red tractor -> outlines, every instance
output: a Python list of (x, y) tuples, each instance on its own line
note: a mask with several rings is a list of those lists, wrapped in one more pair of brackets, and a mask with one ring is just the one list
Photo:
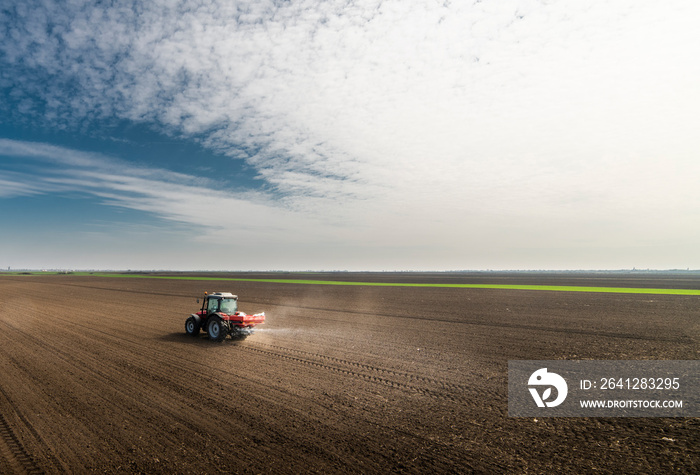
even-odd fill
[(208, 335), (210, 340), (221, 342), (230, 334), (235, 339), (243, 339), (252, 333), (255, 326), (265, 322), (265, 312), (252, 315), (248, 315), (238, 311), (238, 296), (227, 292), (216, 292), (209, 294), (205, 293), (200, 311), (190, 316), (185, 323), (185, 330), (188, 335), (197, 336), (202, 328)]

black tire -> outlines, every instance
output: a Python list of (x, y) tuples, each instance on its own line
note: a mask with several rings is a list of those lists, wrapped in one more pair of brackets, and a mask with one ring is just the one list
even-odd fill
[(218, 342), (222, 342), (226, 337), (228, 333), (228, 328), (221, 318), (215, 315), (209, 317), (207, 325), (207, 331), (210, 340)]
[(185, 330), (188, 335), (195, 337), (200, 333), (201, 323), (199, 320), (191, 316), (186, 320), (185, 325)]

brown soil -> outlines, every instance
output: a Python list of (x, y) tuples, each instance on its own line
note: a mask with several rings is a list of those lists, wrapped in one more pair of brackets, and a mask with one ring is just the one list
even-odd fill
[[(322, 286), (286, 284), (66, 276), (0, 276), (0, 473), (121, 472), (173, 473), (250, 472), (324, 473), (527, 472), (700, 472), (700, 420), (688, 418), (514, 418), (507, 415), (507, 361), (517, 359), (700, 359), (700, 297), (465, 289)], [(266, 310), (267, 322), (259, 332), (245, 340), (217, 343), (184, 335), (184, 323), (204, 290), (239, 293), (241, 309), (250, 313)], [(337, 280), (425, 279), (429, 277), (340, 275)], [(581, 279), (567, 277), (574, 285), (600, 285), (602, 278)], [(664, 287), (670, 283), (643, 279), (630, 286)], [(548, 283), (533, 277), (518, 276), (518, 283)], [(616, 286), (630, 284), (609, 278), (604, 285)], [(459, 280), (459, 276), (433, 278)]]

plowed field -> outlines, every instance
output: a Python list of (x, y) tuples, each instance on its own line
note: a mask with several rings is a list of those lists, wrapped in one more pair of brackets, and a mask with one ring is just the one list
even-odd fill
[[(700, 297), (694, 296), (475, 289), (301, 285), (285, 283), (193, 281), (60, 275), (0, 277), (0, 473), (144, 472), (148, 473), (277, 472), (295, 473), (480, 472), (700, 472), (700, 420), (688, 418), (512, 418), (507, 415), (507, 361), (515, 359), (700, 359)], [(240, 296), (240, 309), (249, 313), (266, 311), (267, 323), (248, 340), (217, 343), (184, 335), (184, 321), (198, 306), (195, 299), (205, 291), (232, 291)], [(698, 288), (699, 282), (597, 279), (593, 285)], [(425, 281), (425, 276), (342, 275), (342, 279)], [(544, 283), (534, 277), (517, 277), (518, 283)]]

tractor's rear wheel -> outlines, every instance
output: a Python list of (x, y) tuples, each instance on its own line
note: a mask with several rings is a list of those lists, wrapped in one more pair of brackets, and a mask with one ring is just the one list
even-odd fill
[(207, 326), (207, 331), (210, 340), (214, 341), (219, 342), (223, 341), (226, 337), (228, 333), (228, 329), (225, 324), (220, 317), (216, 316), (210, 316)]
[(197, 336), (200, 331), (201, 323), (193, 317), (189, 317), (186, 321), (185, 326), (186, 333), (191, 336)]

